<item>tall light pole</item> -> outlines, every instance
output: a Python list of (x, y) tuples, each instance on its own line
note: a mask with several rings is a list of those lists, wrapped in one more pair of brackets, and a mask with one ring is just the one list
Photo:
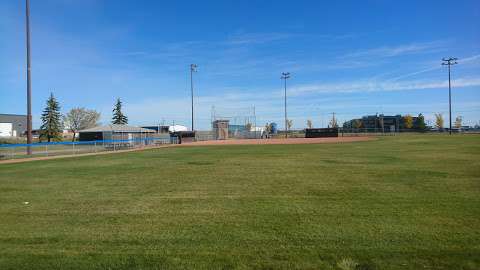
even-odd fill
[(31, 64), (30, 41), (30, 1), (26, 0), (26, 38), (27, 60), (27, 144), (30, 144), (27, 148), (27, 154), (30, 155), (32, 154), (32, 150), (30, 146), (32, 142), (32, 122), (31, 99)]
[(447, 65), (448, 67), (449, 88), (449, 133), (451, 136), (452, 132), (452, 116), (451, 107), (452, 109), (451, 102), (451, 66), (457, 64), (456, 60), (459, 60), (456, 58), (443, 58), (442, 61), (442, 65)]
[(288, 125), (287, 120), (288, 122), (287, 115), (287, 90), (286, 92), (287, 86), (287, 79), (290, 78), (290, 74), (288, 71), (287, 73), (283, 72), (281, 77), (284, 81), (284, 108), (285, 126), (285, 138), (288, 138)]
[(191, 64), (190, 66), (191, 90), (191, 128), (193, 132), (194, 130), (194, 100), (193, 83), (193, 72), (197, 72), (197, 65), (195, 64)]

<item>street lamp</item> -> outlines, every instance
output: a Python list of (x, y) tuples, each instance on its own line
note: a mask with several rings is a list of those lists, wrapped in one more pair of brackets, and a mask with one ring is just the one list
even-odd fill
[(455, 61), (459, 59), (456, 58), (443, 58), (442, 61), (442, 65), (444, 65), (448, 66), (449, 87), (449, 133), (451, 136), (452, 132), (452, 116), (451, 107), (452, 109), (451, 102), (451, 66), (457, 64), (459, 64)]
[(191, 89), (191, 128), (193, 132), (194, 130), (194, 96), (193, 89), (193, 72), (197, 72), (197, 66), (196, 64), (192, 64), (190, 65)]
[(291, 78), (290, 77), (290, 73), (288, 72), (284, 72), (281, 77), (284, 81), (284, 108), (285, 126), (285, 138), (288, 138), (288, 125), (287, 120), (288, 122), (287, 115), (287, 93), (286, 91), (287, 79)]
[(32, 150), (30, 145), (32, 142), (32, 122), (31, 99), (31, 64), (30, 41), (30, 1), (26, 0), (26, 38), (27, 60), (27, 145), (28, 143), (27, 150), (27, 154), (30, 155), (32, 154)]

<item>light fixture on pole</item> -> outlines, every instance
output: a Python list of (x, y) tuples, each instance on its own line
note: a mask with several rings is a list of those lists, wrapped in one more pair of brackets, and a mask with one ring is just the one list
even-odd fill
[(193, 88), (194, 90), (193, 83), (193, 72), (197, 72), (197, 65), (195, 64), (191, 64), (190, 66), (190, 70), (191, 88), (191, 130), (194, 131), (194, 95)]
[(26, 39), (27, 61), (27, 145), (28, 143), (27, 150), (27, 154), (30, 155), (32, 154), (32, 150), (30, 145), (32, 142), (32, 122), (31, 99), (31, 69), (30, 36), (30, 1), (26, 0)]
[(452, 115), (451, 96), (451, 66), (459, 63), (455, 62), (459, 59), (455, 58), (451, 58), (453, 57), (449, 58), (443, 58), (442, 61), (442, 65), (444, 65), (448, 66), (448, 70), (449, 86), (449, 133), (451, 136), (452, 132)]
[(281, 77), (284, 81), (284, 109), (285, 127), (285, 138), (288, 138), (288, 127), (287, 110), (287, 90), (286, 92), (287, 86), (287, 79), (291, 78), (290, 77), (290, 73), (288, 72), (284, 72)]

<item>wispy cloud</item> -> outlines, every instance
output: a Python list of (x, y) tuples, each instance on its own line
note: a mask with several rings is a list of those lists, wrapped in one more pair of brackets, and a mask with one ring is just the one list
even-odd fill
[[(390, 82), (396, 81), (414, 76), (425, 73), (443, 68), (439, 60), (435, 62), (429, 63), (430, 67), (422, 69), (412, 72), (397, 76), (389, 79)], [(473, 64), (480, 63), (480, 54), (476, 54), (478, 55), (473, 55), (468, 57), (462, 58), (458, 61), (463, 65), (464, 64), (470, 65)]]
[(296, 35), (289, 33), (241, 33), (239, 34), (234, 34), (228, 38), (226, 43), (230, 45), (238, 45), (259, 44), (266, 43), (276, 41), (287, 39)]
[[(412, 90), (435, 89), (448, 87), (448, 81), (419, 80), (417, 81), (405, 81), (401, 82), (383, 81), (357, 81), (336, 83), (316, 84), (311, 84), (294, 87), (290, 91), (290, 95), (303, 95), (317, 93), (351, 93), (366, 92), (397, 91)], [(480, 86), (480, 77), (475, 77), (471, 78), (462, 78), (451, 81), (455, 87), (465, 87)]]
[(463, 58), (461, 58), (457, 61), (461, 63), (465, 63), (478, 62), (476, 61), (480, 60), (480, 54), (475, 54), (477, 55), (473, 55), (469, 57), (468, 57), (461, 59)]
[(119, 55), (126, 56), (144, 56), (150, 54), (144, 51), (127, 51), (129, 52), (124, 52)]
[(357, 50), (336, 56), (328, 66), (328, 69), (335, 70), (369, 68), (377, 67), (389, 64), (393, 61), (395, 57), (413, 55), (418, 55), (422, 54), (425, 55), (446, 50), (448, 42), (442, 41), (433, 41), (429, 42), (417, 42), (392, 46), (382, 46), (373, 48)]
[(369, 49), (356, 51), (345, 55), (340, 58), (363, 58), (367, 57), (384, 58), (393, 57), (410, 54), (425, 53), (437, 52), (440, 51), (445, 50), (446, 42), (442, 41), (434, 41), (430, 42), (418, 43), (413, 43), (394, 46), (385, 46)]
[(440, 63), (439, 65), (432, 67), (424, 69), (409, 73), (405, 74), (389, 79), (388, 81), (392, 82), (397, 81), (401, 79), (402, 79), (410, 77), (428, 72), (430, 71), (437, 70), (441, 68)]

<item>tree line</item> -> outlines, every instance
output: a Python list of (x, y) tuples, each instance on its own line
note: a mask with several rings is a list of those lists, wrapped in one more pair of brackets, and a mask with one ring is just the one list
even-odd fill
[[(405, 130), (416, 130), (420, 131), (428, 129), (424, 116), (421, 112), (419, 115), (415, 117), (409, 114), (400, 117), (399, 128)], [(439, 130), (444, 130), (444, 119), (442, 113), (437, 113), (439, 114), (435, 114), (435, 120), (434, 127)], [(352, 128), (359, 129), (365, 128), (365, 124), (364, 124), (362, 119), (354, 119), (353, 122)], [(338, 121), (334, 113), (329, 121), (328, 126), (330, 128), (338, 128), (339, 126)], [(462, 116), (456, 116), (453, 127), (457, 128), (462, 128)], [(378, 128), (382, 129), (384, 127), (383, 118), (382, 116), (377, 116), (378, 124)], [(313, 123), (311, 119), (306, 119), (306, 127), (310, 129), (313, 128)], [(287, 118), (287, 130), (290, 130), (293, 125), (293, 120)], [(267, 123), (265, 126), (265, 131), (270, 132), (272, 128), (272, 123)], [(345, 122), (343, 127), (345, 127), (347, 122)]]
[[(62, 115), (60, 104), (53, 94), (52, 92), (46, 102), (46, 106), (42, 113), (41, 118), (42, 123), (39, 132), (39, 140), (41, 141), (45, 140), (48, 142), (61, 140), (64, 127), (74, 134), (73, 135), (72, 141), (74, 141), (77, 133), (82, 130), (98, 126), (101, 114), (95, 110), (87, 109), (83, 107), (77, 107), (73, 108), (64, 115)], [(122, 111), (122, 101), (118, 97), (111, 114), (113, 114), (111, 124), (117, 124), (124, 125), (128, 124), (128, 118)]]

